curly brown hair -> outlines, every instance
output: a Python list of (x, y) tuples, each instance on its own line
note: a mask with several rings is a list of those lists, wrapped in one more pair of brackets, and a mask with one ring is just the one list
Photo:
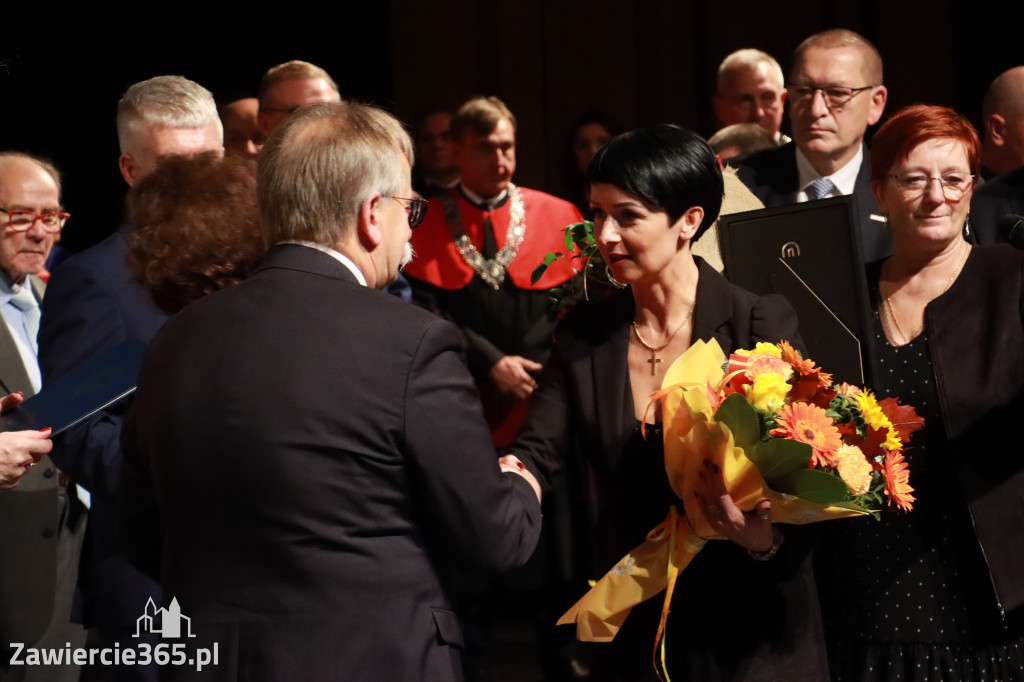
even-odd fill
[(256, 196), (255, 165), (250, 159), (222, 158), (218, 152), (208, 152), (191, 157), (172, 157), (162, 161), (154, 171), (132, 187), (126, 199), (129, 220), (133, 228), (129, 238), (127, 257), (133, 276), (143, 284), (158, 307), (171, 315), (192, 302), (212, 292), (239, 282), (249, 275), (266, 251)]

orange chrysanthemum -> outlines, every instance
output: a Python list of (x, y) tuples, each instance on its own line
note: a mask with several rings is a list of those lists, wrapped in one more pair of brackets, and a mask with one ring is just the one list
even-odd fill
[(909, 468), (901, 451), (886, 452), (882, 471), (885, 481), (884, 493), (889, 497), (889, 505), (894, 503), (905, 512), (912, 510), (912, 503), (917, 499), (911, 494), (914, 489), (909, 485)]
[(812, 458), (808, 466), (835, 467), (835, 454), (841, 443), (840, 433), (823, 409), (813, 404), (797, 402), (785, 405), (780, 411), (777, 420), (778, 427), (771, 431), (772, 435), (780, 436), (808, 444), (812, 447)]
[(814, 360), (802, 358), (799, 352), (790, 345), (787, 341), (783, 340), (778, 345), (781, 351), (781, 357), (794, 368), (799, 375), (809, 380), (814, 379), (821, 388), (829, 388), (832, 384), (832, 375), (821, 371), (821, 368), (815, 366)]

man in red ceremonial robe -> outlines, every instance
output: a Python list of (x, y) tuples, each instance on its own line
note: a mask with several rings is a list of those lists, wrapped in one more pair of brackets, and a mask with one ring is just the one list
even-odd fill
[(536, 284), (531, 284), (531, 273), (548, 252), (564, 251), (564, 227), (583, 220), (573, 204), (541, 192), (515, 186), (511, 181), (515, 168), (515, 117), (499, 99), (479, 97), (466, 102), (453, 114), (450, 130), (455, 162), (462, 176), (458, 186), (431, 199), (423, 224), (413, 234), (412, 243), (417, 255), (405, 270), (419, 304), (453, 321), (466, 336), (469, 369), (476, 380), (496, 445), (504, 445), (511, 439), (522, 418), (525, 405), (536, 384), (535, 378), (550, 348), (556, 318), (547, 290), (568, 282), (575, 274), (566, 258), (555, 261)]

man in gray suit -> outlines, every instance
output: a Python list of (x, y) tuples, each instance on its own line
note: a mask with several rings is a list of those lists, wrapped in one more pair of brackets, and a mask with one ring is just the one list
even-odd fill
[[(84, 630), (69, 621), (84, 520), (81, 504), (75, 496), (75, 490), (46, 455), (24, 473), (16, 489), (0, 494), (0, 643), (7, 655), (0, 656), (0, 680), (77, 679), (78, 668), (20, 667), (6, 668), (12, 642), (31, 647), (54, 648), (84, 644)], [(0, 390), (4, 393), (22, 392), (27, 398), (41, 389), (36, 343), (44, 284), (32, 274), (41, 270), (68, 216), (60, 207), (60, 175), (50, 164), (20, 153), (0, 153), (0, 315)]]

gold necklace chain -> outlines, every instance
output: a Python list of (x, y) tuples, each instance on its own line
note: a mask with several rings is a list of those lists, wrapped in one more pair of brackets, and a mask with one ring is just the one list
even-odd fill
[[(889, 283), (890, 291), (887, 295), (883, 290), (882, 293), (884, 308), (894, 325), (896, 330), (904, 341), (904, 345), (913, 339), (905, 334), (902, 329), (891, 302), (894, 292), (891, 288), (893, 284)], [(950, 277), (943, 290), (939, 295), (940, 296), (949, 290), (965, 264), (971, 249), (971, 245), (965, 242), (966, 246), (963, 256), (959, 264)], [(882, 282), (886, 282), (890, 270), (891, 258), (885, 262)], [(921, 332), (916, 331), (915, 337)], [(880, 290), (882, 289), (880, 282)]]
[(633, 331), (639, 343), (646, 349), (651, 352), (651, 358), (647, 361), (651, 366), (651, 374), (653, 377), (656, 373), (656, 363), (660, 363), (661, 359), (656, 357), (656, 353), (664, 349), (670, 344), (677, 334), (689, 320), (692, 315), (695, 305), (694, 303), (690, 308), (685, 317), (677, 328), (673, 331), (664, 344), (657, 347), (650, 345), (642, 336), (636, 321), (632, 322)]

